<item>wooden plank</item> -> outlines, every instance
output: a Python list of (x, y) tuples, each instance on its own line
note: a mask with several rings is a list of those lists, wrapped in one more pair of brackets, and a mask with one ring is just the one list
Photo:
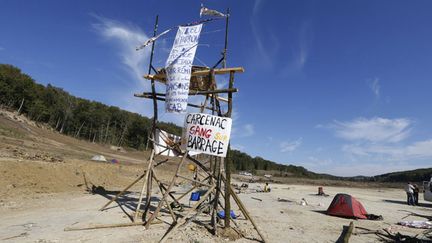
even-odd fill
[(255, 222), (252, 218), (247, 210), (241, 201), (239, 197), (235, 194), (233, 189), (231, 185), (230, 184), (229, 190), (230, 188), (230, 193), (232, 197), (237, 204), (244, 215), (252, 224), (255, 229), (261, 238), (264, 243), (267, 242), (265, 238), (261, 232), (258, 228)]
[(138, 217), (138, 214), (141, 204), (144, 192), (144, 190), (147, 188), (145, 187), (148, 181), (152, 166), (153, 160), (153, 159), (155, 152), (153, 148), (152, 151), (149, 163), (145, 177), (143, 185), (136, 209), (134, 216), (134, 221), (136, 221)]
[(199, 181), (195, 180), (179, 175), (176, 176), (178, 177), (192, 182), (205, 186), (210, 187), (211, 185), (206, 184)]
[[(200, 108), (203, 106), (188, 103), (187, 106), (193, 107), (196, 108)], [(153, 97), (151, 96), (145, 96), (143, 95), (138, 97), (143, 98), (153, 99)], [(165, 101), (165, 98), (160, 97), (156, 97), (155, 99), (161, 101)], [(205, 109), (212, 110), (212, 108), (210, 107), (204, 107)]]
[(349, 240), (351, 236), (354, 226), (353, 222), (351, 221), (347, 230), (343, 239), (343, 242), (345, 243), (349, 243)]
[[(227, 68), (213, 69), (214, 70), (214, 74), (227, 74), (233, 72), (237, 72), (242, 73), (244, 72), (244, 68), (242, 67), (235, 67), (231, 68)], [(150, 80), (155, 80), (159, 81), (166, 82), (166, 75), (164, 74), (157, 74), (153, 75), (151, 74), (147, 74), (149, 75), (144, 75), (144, 78)], [(191, 76), (204, 76), (209, 74), (211, 69), (207, 69), (209, 70), (204, 70), (196, 71), (191, 74)]]
[[(88, 230), (97, 229), (110, 228), (123, 227), (136, 226), (140, 226), (146, 224), (143, 222), (131, 222), (133, 223), (128, 223), (110, 224), (104, 224), (94, 225), (83, 227), (67, 227), (63, 230), (66, 231), (73, 231)], [(153, 224), (159, 224), (163, 222), (161, 221), (155, 221), (157, 222), (153, 222)]]
[[(237, 72), (242, 73), (244, 72), (244, 68), (242, 67), (235, 67), (231, 68), (227, 68), (213, 69), (214, 70), (214, 74), (227, 74), (231, 72)], [(201, 71), (196, 71), (192, 73), (192, 76), (199, 76), (208, 75), (210, 72), (210, 70), (199, 70)]]
[[(189, 95), (205, 95), (210, 94), (229, 93), (233, 93), (238, 92), (238, 88), (231, 88), (227, 89), (209, 90), (205, 91), (191, 90), (189, 91)], [(142, 97), (147, 96), (145, 97), (151, 96), (154, 94), (151, 92), (144, 92), (141, 94), (134, 94), (135, 97)], [(164, 93), (155, 93), (156, 96), (166, 96), (166, 94)]]
[(107, 203), (102, 207), (98, 210), (102, 211), (103, 210), (110, 204), (114, 201), (115, 201), (122, 195), (130, 188), (135, 184), (138, 182), (145, 176), (146, 172), (144, 172), (144, 173), (129, 185), (124, 189), (120, 192), (113, 198)]

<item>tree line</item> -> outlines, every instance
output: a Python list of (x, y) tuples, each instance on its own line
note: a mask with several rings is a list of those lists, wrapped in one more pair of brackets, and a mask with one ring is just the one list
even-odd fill
[[(108, 106), (99, 102), (83, 99), (72, 95), (60, 88), (50, 85), (44, 86), (35, 82), (29, 75), (22, 73), (20, 69), (11, 65), (4, 64), (0, 64), (0, 105), (4, 108), (17, 110), (19, 114), (24, 114), (33, 121), (47, 124), (57, 131), (63, 134), (93, 142), (129, 147), (141, 150), (146, 147), (149, 130), (152, 121), (148, 118), (132, 112), (126, 111), (114, 106)], [(159, 126), (170, 133), (181, 134), (181, 128), (174, 124), (161, 122)]]

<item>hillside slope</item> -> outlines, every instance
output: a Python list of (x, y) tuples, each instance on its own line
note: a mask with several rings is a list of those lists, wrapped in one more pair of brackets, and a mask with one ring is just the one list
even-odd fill
[[(85, 185), (84, 174), (89, 185), (103, 186), (108, 189), (122, 189), (142, 174), (149, 157), (149, 152), (130, 149), (125, 150), (107, 145), (97, 144), (63, 135), (46, 126), (33, 122), (22, 115), (18, 116), (15, 112), (0, 110), (0, 207), (10, 198), (20, 197), (25, 198), (39, 197), (43, 193), (53, 193), (75, 191), (82, 191)], [(175, 161), (160, 166), (159, 177), (166, 183), (170, 177), (175, 165)], [(116, 159), (118, 163), (90, 161), (94, 155), (104, 155), (108, 161)], [(139, 190), (140, 185), (136, 185), (132, 190)]]

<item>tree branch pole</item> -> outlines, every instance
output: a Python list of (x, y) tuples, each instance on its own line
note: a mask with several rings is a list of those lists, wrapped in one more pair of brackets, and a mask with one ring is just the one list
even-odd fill
[(98, 210), (102, 211), (103, 210), (110, 204), (114, 201), (115, 201), (122, 195), (130, 188), (135, 184), (138, 182), (145, 176), (146, 172), (145, 170), (145, 172), (129, 185), (120, 192), (113, 198), (107, 203), (102, 207)]
[[(149, 174), (147, 178), (148, 182), (147, 183), (146, 197), (145, 208), (143, 216), (144, 221), (146, 218), (147, 214), (151, 201), (152, 188), (153, 172), (153, 160), (152, 160), (148, 163), (150, 163), (149, 168)], [(154, 112), (151, 137), (155, 138), (156, 134), (156, 130), (158, 115), (157, 101), (155, 99), (156, 95), (154, 94), (156, 93), (155, 86), (155, 81), (151, 79), (151, 85), (153, 100)], [(151, 74), (151, 71), (153, 67), (152, 64), (154, 54), (155, 42), (153, 42), (152, 45), (150, 60), (149, 65), (148, 74)], [(155, 21), (153, 37), (157, 36), (158, 22), (158, 15), (156, 15), (156, 19)], [(153, 149), (154, 151), (154, 147), (153, 145)], [(136, 214), (135, 217), (136, 219)]]
[[(150, 96), (137, 96), (143, 98), (147, 98), (161, 101), (165, 101), (167, 99), (159, 97), (154, 98)], [(187, 106), (193, 107), (196, 108), (200, 108), (203, 106), (188, 103)], [(213, 110), (213, 108), (209, 107), (203, 107), (208, 110)]]
[[(229, 151), (230, 151), (230, 145), (228, 145), (228, 152), (227, 157), (225, 160), (225, 177), (226, 175), (225, 188), (225, 227), (230, 227), (230, 222), (231, 214), (230, 215), (231, 208), (230, 199), (230, 195), (231, 177), (231, 170), (232, 164)], [(232, 111), (232, 101), (233, 103), (232, 92), (228, 93), (228, 110), (226, 114), (224, 115), (227, 117), (231, 117)], [(230, 72), (229, 84), (229, 88), (232, 88), (234, 84), (234, 72)]]
[[(188, 94), (189, 95), (205, 95), (210, 94), (225, 93), (229, 93), (238, 92), (238, 89), (236, 88), (231, 88), (227, 89), (209, 90), (204, 91), (194, 90), (190, 90)], [(140, 97), (153, 95), (153, 93), (151, 92), (144, 92), (141, 94), (134, 94), (135, 97)], [(166, 96), (166, 94), (164, 93), (156, 93), (157, 96)]]
[[(147, 170), (145, 176), (142, 188), (137, 205), (133, 220), (134, 220), (135, 223), (138, 217), (139, 211), (141, 204), (145, 188), (147, 183), (147, 188), (149, 187), (148, 182), (150, 180), (148, 180), (151, 176), (151, 172), (154, 156), (155, 153), (153, 149), (152, 151)], [(147, 197), (146, 200), (148, 199)]]
[(230, 10), (228, 7), (226, 15), (226, 21), (225, 38), (225, 42), (223, 54), (223, 60), (222, 64), (223, 68), (226, 68), (226, 59), (227, 55), (228, 39), (228, 34), (229, 20), (230, 14)]
[(174, 185), (181, 168), (186, 159), (188, 155), (188, 152), (184, 153), (182, 158), (176, 169), (175, 175), (171, 181), (171, 182), (166, 190), (165, 194), (162, 195), (162, 198), (157, 207), (144, 226), (148, 229), (152, 221), (157, 217), (160, 210), (162, 206), (163, 202), (166, 198)]

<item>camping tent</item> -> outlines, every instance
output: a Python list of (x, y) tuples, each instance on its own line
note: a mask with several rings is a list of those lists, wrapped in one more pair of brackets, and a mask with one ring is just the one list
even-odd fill
[(107, 162), (106, 158), (102, 155), (97, 155), (93, 156), (91, 160), (96, 161), (98, 161)]
[(365, 209), (360, 202), (350, 195), (346, 194), (337, 194), (334, 198), (329, 207), (327, 210), (327, 214), (335, 216), (347, 217), (351, 218), (366, 219), (367, 217), (367, 213)]

